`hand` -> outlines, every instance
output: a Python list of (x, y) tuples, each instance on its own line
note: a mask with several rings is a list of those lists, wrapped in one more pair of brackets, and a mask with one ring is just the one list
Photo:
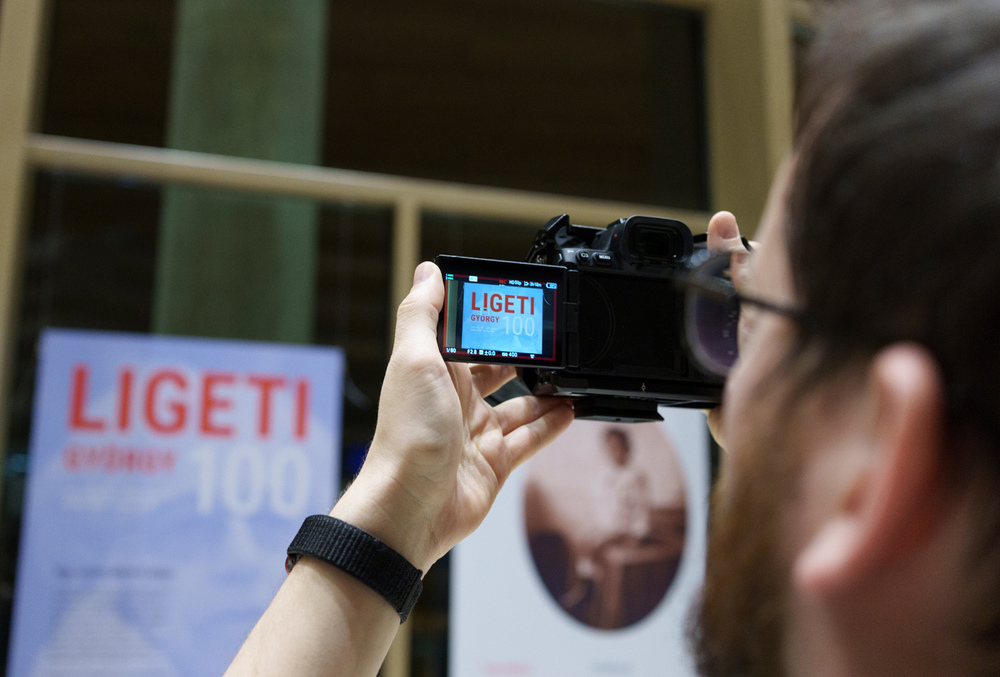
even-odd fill
[[(491, 408), (482, 398), (514, 376), (514, 369), (443, 362), (436, 344), (437, 318), (443, 303), (444, 288), (439, 268), (427, 262), (416, 269), (413, 288), (398, 310), (395, 346), (384, 381), (375, 436), (363, 469), (330, 513), (376, 536), (424, 571), (482, 521), (511, 471), (570, 424), (574, 414), (569, 402), (555, 398), (521, 397)], [(399, 627), (399, 615), (373, 590), (349, 574), (308, 556), (298, 562), (230, 666), (226, 677), (241, 675), (317, 676), (331, 674), (369, 677), (376, 674)]]
[[(731, 252), (745, 251), (736, 218), (732, 213), (723, 211), (714, 215), (709, 224), (707, 246), (710, 252), (714, 254), (720, 254)], [(725, 450), (726, 444), (722, 434), (722, 404), (707, 412), (708, 423), (711, 434), (718, 444)], [(745, 264), (745, 258), (734, 257), (733, 266), (730, 271), (736, 284), (747, 274), (745, 270), (736, 268), (737, 259)]]
[(432, 263), (422, 263), (415, 272), (414, 286), (398, 310), (395, 343), (382, 390), (376, 433), (363, 469), (331, 514), (370, 532), (404, 555), (417, 567), (425, 570), (482, 522), (509, 473), (567, 427), (574, 417), (572, 407), (565, 399), (522, 396), (492, 407), (483, 400), (516, 374), (512, 367), (443, 362), (436, 343), (437, 320), (445, 295), (440, 270)]

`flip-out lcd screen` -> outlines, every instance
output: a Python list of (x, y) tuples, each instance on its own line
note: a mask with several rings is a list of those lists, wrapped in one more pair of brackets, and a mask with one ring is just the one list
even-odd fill
[(446, 296), (438, 331), (439, 342), (443, 356), (448, 360), (545, 366), (550, 368), (562, 365), (561, 330), (562, 310), (565, 294), (565, 269), (552, 266), (447, 256), (439, 256), (437, 260), (444, 277)]

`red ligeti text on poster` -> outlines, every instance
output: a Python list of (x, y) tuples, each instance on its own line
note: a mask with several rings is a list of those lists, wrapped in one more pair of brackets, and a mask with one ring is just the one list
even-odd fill
[[(202, 437), (219, 439), (232, 438), (248, 432), (260, 439), (270, 439), (277, 428), (276, 421), (288, 421), (293, 438), (304, 441), (308, 435), (310, 381), (306, 378), (289, 379), (283, 376), (239, 373), (232, 371), (203, 371), (192, 374), (170, 367), (147, 371), (140, 376), (135, 368), (126, 365), (117, 372), (111, 405), (100, 409), (94, 407), (90, 391), (91, 365), (77, 363), (70, 372), (69, 387), (68, 426), (71, 431), (81, 433), (129, 433), (140, 427), (156, 435), (169, 436), (191, 431)], [(253, 401), (251, 416), (234, 416), (239, 401)], [(236, 430), (236, 421), (250, 422), (253, 431)], [(240, 389), (250, 390), (250, 399), (238, 397)], [(285, 411), (280, 411), (279, 402), (286, 402)], [(278, 398), (283, 393), (291, 397)]]

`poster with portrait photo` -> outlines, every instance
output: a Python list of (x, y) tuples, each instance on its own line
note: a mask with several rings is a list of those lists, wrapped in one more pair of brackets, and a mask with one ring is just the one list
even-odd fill
[(585, 677), (601, 675), (695, 675), (685, 636), (690, 610), (700, 590), (704, 569), (709, 483), (709, 440), (704, 414), (696, 411), (662, 408), (664, 423), (630, 424), (578, 421), (562, 436), (512, 475), (482, 527), (453, 552), (449, 674), (472, 677), (510, 675)]

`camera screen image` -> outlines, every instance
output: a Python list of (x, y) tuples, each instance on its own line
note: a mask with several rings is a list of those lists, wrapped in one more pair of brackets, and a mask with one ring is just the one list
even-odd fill
[(442, 264), (446, 293), (439, 336), (442, 352), (447, 359), (525, 364), (554, 365), (561, 359), (556, 328), (560, 320), (559, 305), (565, 292), (559, 275), (533, 270), (536, 266), (506, 263), (504, 271), (498, 262), (483, 262), (474, 265), (475, 271), (450, 269), (446, 262)]
[[(512, 289), (499, 281), (485, 280), (481, 283), (470, 280), (464, 282), (462, 291), (463, 305), (461, 320), (461, 348), (468, 350), (491, 350), (497, 352), (519, 355), (540, 355), (544, 353), (543, 340), (544, 314), (545, 301), (542, 289), (527, 286)], [(463, 284), (452, 279), (449, 283)]]

